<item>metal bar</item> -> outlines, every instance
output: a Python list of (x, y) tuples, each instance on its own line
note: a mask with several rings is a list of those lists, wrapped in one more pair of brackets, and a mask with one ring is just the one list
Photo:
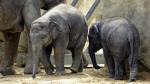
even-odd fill
[(89, 19), (98, 5), (100, 1), (101, 0), (95, 0), (95, 1), (92, 6), (87, 13), (85, 17), (87, 20)]
[(71, 4), (73, 6), (75, 6), (78, 2), (80, 0), (73, 0)]

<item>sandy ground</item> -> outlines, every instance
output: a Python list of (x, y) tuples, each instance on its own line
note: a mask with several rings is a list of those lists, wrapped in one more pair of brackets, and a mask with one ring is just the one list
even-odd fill
[[(66, 74), (63, 76), (47, 75), (45, 73), (43, 69), (40, 74), (37, 75), (36, 79), (32, 79), (31, 75), (24, 75), (23, 72), (23, 68), (17, 68), (16, 66), (16, 73), (17, 71), (16, 75), (6, 76), (1, 76), (0, 79), (0, 84), (127, 84), (128, 82), (128, 80), (127, 79), (123, 80), (115, 80), (108, 78), (107, 71), (106, 72), (105, 68), (102, 68), (98, 70), (92, 69), (94, 68), (90, 68), (84, 69), (85, 70), (81, 73), (77, 73), (75, 74), (71, 73), (69, 69), (66, 69)], [(138, 74), (138, 80), (135, 82), (130, 83), (132, 84), (150, 84), (150, 73), (144, 72), (140, 72), (142, 73)]]

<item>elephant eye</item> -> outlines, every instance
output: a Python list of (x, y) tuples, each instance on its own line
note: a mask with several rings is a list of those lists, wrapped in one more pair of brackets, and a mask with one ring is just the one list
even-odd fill
[(39, 26), (42, 28), (40, 29), (44, 28), (44, 25)]
[(45, 26), (40, 26), (36, 29), (39, 31), (41, 31), (44, 27)]
[(31, 29), (32, 32), (35, 33), (37, 32), (37, 29)]

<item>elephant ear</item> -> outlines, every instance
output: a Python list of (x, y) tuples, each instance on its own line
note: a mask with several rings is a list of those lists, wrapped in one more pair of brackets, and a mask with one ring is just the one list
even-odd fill
[(63, 31), (63, 29), (62, 31), (58, 23), (53, 21), (50, 21), (49, 24), (50, 32), (52, 36), (53, 40), (54, 39), (58, 36), (59, 33)]

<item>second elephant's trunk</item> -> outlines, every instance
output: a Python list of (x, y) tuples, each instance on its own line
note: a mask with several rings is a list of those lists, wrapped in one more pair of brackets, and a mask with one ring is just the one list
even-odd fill
[(99, 69), (101, 67), (97, 64), (96, 59), (94, 49), (93, 50), (92, 46), (89, 46), (89, 52), (90, 56), (93, 66), (95, 69)]
[(42, 47), (41, 43), (37, 43), (32, 45), (33, 55), (33, 68), (32, 77), (35, 78), (36, 76), (36, 72), (38, 72), (39, 61), (41, 56), (42, 56)]

